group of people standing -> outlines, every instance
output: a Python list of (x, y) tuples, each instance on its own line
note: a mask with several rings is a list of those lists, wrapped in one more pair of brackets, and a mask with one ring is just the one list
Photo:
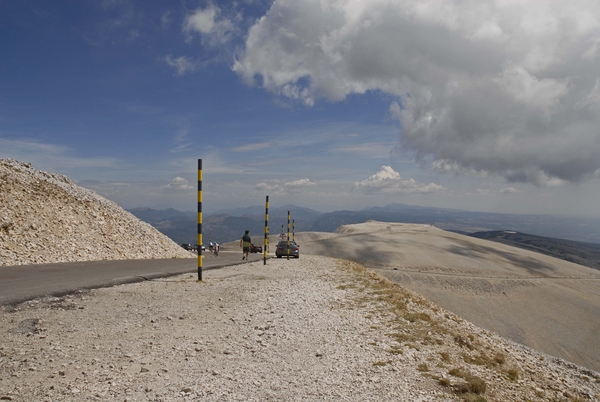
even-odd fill
[[(242, 260), (248, 260), (248, 257), (252, 244), (249, 230), (245, 230), (245, 232), (240, 241), (240, 246), (242, 248), (243, 255)], [(210, 241), (209, 246), (209, 250), (215, 253), (217, 256), (220, 248), (220, 246), (218, 243)]]
[(217, 257), (220, 249), (220, 245), (218, 243), (214, 242), (210, 241), (212, 242), (209, 242), (209, 250), (215, 254)]

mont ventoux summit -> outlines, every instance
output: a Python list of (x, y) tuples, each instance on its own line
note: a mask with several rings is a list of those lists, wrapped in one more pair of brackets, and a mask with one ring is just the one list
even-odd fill
[[(574, 395), (594, 399), (599, 393), (600, 374), (586, 368), (599, 369), (600, 361), (598, 338), (590, 336), (598, 322), (599, 300), (586, 297), (594, 290), (600, 276), (597, 270), (527, 250), (518, 251), (513, 246), (442, 230), (428, 224), (371, 222), (341, 225), (333, 232), (300, 230), (296, 234), (304, 256), (316, 255), (329, 256), (362, 263), (381, 277), (420, 294), (476, 324), (550, 355), (535, 357), (536, 364), (529, 363), (532, 388), (513, 388), (510, 378), (520, 378), (516, 367), (504, 367), (508, 354), (526, 362), (538, 352), (521, 352), (493, 341), (486, 348), (499, 349), (494, 360), (488, 360), (490, 373), (478, 372), (481, 377), (466, 372), (449, 371), (471, 383), (466, 389), (442, 378), (431, 395), (440, 395), (449, 390), (472, 398), (483, 395), (493, 400), (509, 400), (504, 392), (542, 398), (551, 394)], [(35, 170), (30, 164), (9, 160), (0, 160), (2, 201), (0, 210), (3, 265), (69, 261), (152, 258), (196, 258), (163, 234), (106, 199), (78, 186), (64, 176)], [(465, 214), (459, 211), (427, 210), (398, 205), (383, 208), (329, 215), (326, 222), (344, 219), (364, 220), (364, 213), (371, 217), (394, 216), (392, 209), (410, 210), (415, 221), (432, 212), (438, 213), (437, 220), (453, 224), (446, 214)], [(282, 210), (296, 208), (300, 228), (308, 222), (313, 226), (318, 224), (320, 215), (313, 211), (290, 206), (276, 210), (273, 220), (282, 219)], [(467, 345), (481, 355), (473, 335), (454, 335), (454, 352)], [(588, 247), (593, 252), (593, 244), (535, 236), (539, 247), (544, 240), (570, 245), (573, 256), (575, 246)], [(551, 390), (552, 377), (557, 375), (567, 380), (568, 390)], [(461, 229), (482, 228), (484, 224), (462, 220)], [(540, 281), (540, 277), (570, 278), (569, 283)], [(22, 331), (38, 331), (36, 321), (24, 320), (32, 329)], [(468, 365), (473, 369), (478, 364), (475, 356), (470, 356)], [(216, 219), (237, 219), (225, 214), (215, 214)], [(247, 215), (238, 218), (245, 224), (255, 219)], [(492, 385), (494, 372), (505, 377)], [(556, 356), (581, 365), (575, 366), (549, 356)], [(414, 372), (433, 370), (422, 366)], [(576, 332), (565, 332), (565, 328), (577, 328)], [(566, 364), (564, 369), (554, 368)], [(1, 397), (11, 398), (12, 393)]]

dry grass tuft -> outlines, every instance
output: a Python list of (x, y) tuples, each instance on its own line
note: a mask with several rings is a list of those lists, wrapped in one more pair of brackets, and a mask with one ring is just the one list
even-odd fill
[(494, 360), (496, 363), (501, 365), (505, 363), (506, 360), (504, 354), (499, 352), (494, 356)]
[(461, 367), (449, 370), (448, 374), (457, 377), (464, 379), (466, 382), (458, 384), (454, 387), (456, 393), (463, 394), (471, 394), (480, 395), (485, 393), (487, 385), (483, 379), (479, 377), (472, 374), (465, 369)]
[[(360, 291), (354, 299), (357, 305), (373, 308), (384, 304), (393, 317), (385, 334), (400, 344), (387, 349), (393, 355), (403, 354), (403, 348), (411, 348), (418, 351), (422, 348), (428, 349), (430, 345), (447, 345), (444, 352), (438, 351), (440, 358), (433, 366), (423, 363), (417, 365), (416, 370), (438, 381), (440, 385), (448, 388), (463, 401), (482, 402), (487, 401), (482, 395), (486, 393), (487, 385), (485, 380), (469, 371), (469, 366), (478, 372), (490, 370), (512, 381), (519, 380), (519, 371), (515, 368), (507, 367), (507, 357), (502, 351), (491, 349), (480, 342), (474, 334), (455, 329), (452, 324), (456, 323), (460, 324), (464, 321), (459, 317), (439, 309), (428, 301), (369, 270), (357, 264), (341, 260), (340, 266), (355, 276), (355, 290)], [(452, 363), (460, 360), (464, 361), (465, 366), (448, 370), (449, 377), (437, 375)], [(391, 363), (385, 361), (374, 362), (373, 366), (384, 366)], [(453, 349), (453, 345), (459, 346), (462, 350)], [(451, 351), (460, 351), (457, 357)], [(345, 284), (340, 289), (351, 288)]]
[(475, 349), (472, 343), (468, 340), (464, 338), (460, 335), (456, 335), (454, 338), (454, 341), (461, 347), (466, 347), (470, 350), (474, 350)]
[(462, 396), (463, 401), (468, 402), (487, 402), (487, 399), (486, 399), (480, 395), (468, 394)]
[(442, 361), (449, 364), (450, 362), (451, 364), (451, 358), (449, 353), (447, 352), (441, 352), (440, 354)]
[(509, 368), (506, 372), (507, 375), (510, 380), (513, 381), (513, 382), (518, 380), (519, 378), (519, 372), (516, 368), (512, 367), (514, 368)]
[(481, 353), (475, 356), (471, 356), (466, 354), (462, 354), (463, 359), (466, 363), (471, 364), (479, 365), (480, 366), (484, 366), (488, 368), (494, 368), (499, 364), (496, 360), (496, 358), (492, 359), (483, 353)]
[(412, 323), (419, 321), (419, 320), (428, 322), (431, 321), (431, 317), (427, 314), (422, 312), (413, 313), (409, 312), (406, 312), (403, 316), (406, 320)]

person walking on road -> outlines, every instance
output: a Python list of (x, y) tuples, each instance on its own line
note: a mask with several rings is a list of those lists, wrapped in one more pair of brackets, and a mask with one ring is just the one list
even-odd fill
[(240, 245), (243, 249), (243, 256), (242, 260), (248, 260), (248, 255), (250, 250), (251, 244), (251, 238), (249, 234), (249, 230), (246, 230), (245, 233), (240, 241)]

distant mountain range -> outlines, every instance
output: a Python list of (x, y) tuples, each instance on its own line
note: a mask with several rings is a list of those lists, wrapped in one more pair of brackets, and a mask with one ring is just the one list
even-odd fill
[[(443, 229), (469, 233), (507, 230), (541, 236), (580, 242), (600, 244), (600, 218), (589, 218), (543, 215), (521, 215), (475, 212), (450, 209), (423, 207), (396, 203), (381, 207), (374, 207), (356, 211), (347, 210), (323, 213), (307, 208), (291, 205), (269, 209), (269, 229), (271, 234), (280, 233), (283, 228), (287, 232), (287, 214), (289, 210), (297, 232), (306, 231), (332, 232), (341, 225), (359, 223), (371, 220), (425, 224), (430, 224)], [(250, 206), (250, 207), (218, 211), (203, 218), (203, 240), (206, 245), (211, 238), (220, 243), (236, 240), (241, 237), (245, 230), (250, 230), (252, 236), (262, 238), (264, 234), (265, 206)], [(149, 223), (176, 242), (195, 243), (197, 236), (197, 212), (182, 212), (174, 209), (158, 210), (147, 208), (136, 208), (128, 211), (138, 218)]]
[[(203, 217), (202, 231), (204, 244), (208, 244), (211, 239), (219, 243), (224, 243), (241, 238), (245, 230), (249, 230), (252, 238), (264, 238), (265, 206), (252, 206), (250, 207), (218, 211), (210, 215)], [(182, 212), (174, 209), (158, 210), (147, 208), (136, 208), (127, 210), (139, 219), (148, 223), (178, 243), (195, 243), (197, 238), (197, 212)], [(289, 210), (291, 215), (290, 230), (301, 231), (309, 231), (315, 220), (323, 213), (306, 208), (290, 205), (269, 209), (269, 229), (272, 234), (281, 232), (282, 228), (287, 232), (287, 215)]]
[(320, 215), (311, 227), (312, 231), (331, 231), (343, 224), (358, 223), (373, 220), (396, 222), (428, 224), (447, 230), (456, 230), (469, 233), (484, 231), (511, 230), (542, 236), (592, 243), (600, 243), (600, 218), (545, 215), (525, 215), (476, 212), (450, 209), (423, 207), (395, 203), (382, 207), (375, 207), (357, 211), (338, 211)]

